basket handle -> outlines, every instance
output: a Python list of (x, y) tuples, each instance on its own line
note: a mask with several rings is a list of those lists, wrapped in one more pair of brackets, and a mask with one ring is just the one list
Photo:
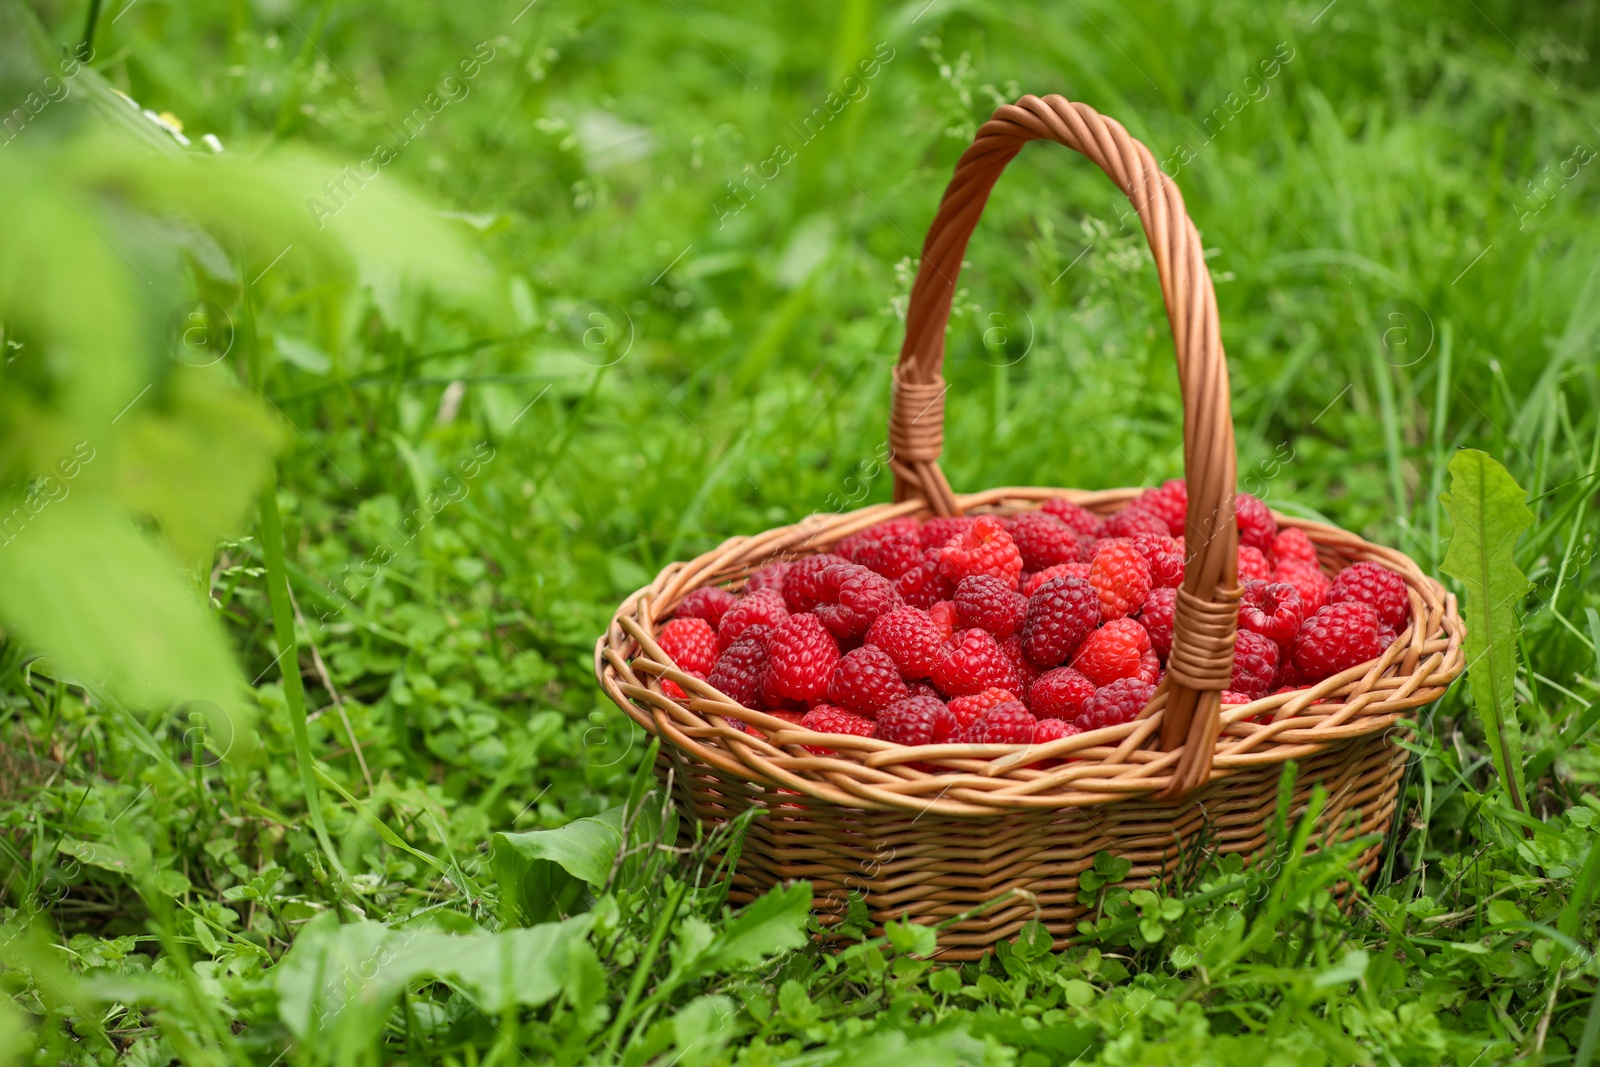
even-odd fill
[(999, 174), (1029, 140), (1051, 139), (1089, 157), (1126, 193), (1142, 223), (1157, 269), (1174, 341), (1184, 410), (1184, 457), (1189, 503), (1185, 533), (1186, 573), (1177, 601), (1173, 645), (1167, 676), (1153, 703), (1165, 702), (1160, 740), (1163, 750), (1183, 749), (1165, 796), (1185, 795), (1208, 779), (1220, 725), (1220, 693), (1230, 683), (1237, 614), (1235, 491), (1236, 461), (1228, 381), (1214, 290), (1198, 235), (1175, 184), (1160, 170), (1151, 153), (1116, 121), (1058, 95), (1026, 97), (997, 109), (959, 160), (926, 239), (908, 308), (906, 335), (895, 371), (888, 432), (896, 502), (920, 497), (938, 515), (956, 514), (960, 508), (937, 461), (942, 448), (945, 385), (941, 373), (951, 301), (967, 244)]

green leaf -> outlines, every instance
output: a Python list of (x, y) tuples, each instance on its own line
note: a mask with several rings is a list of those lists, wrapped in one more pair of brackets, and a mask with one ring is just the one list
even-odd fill
[(1369, 963), (1369, 954), (1363, 949), (1354, 949), (1347, 952), (1339, 962), (1318, 974), (1312, 983), (1315, 988), (1330, 988), (1343, 987), (1364, 977)]
[(742, 909), (716, 933), (710, 944), (684, 963), (684, 978), (692, 978), (734, 970), (757, 963), (781, 951), (801, 947), (807, 941), (806, 928), (810, 915), (812, 892), (809, 882), (796, 882), (786, 886), (774, 888)]
[(1516, 541), (1534, 520), (1523, 492), (1503, 466), (1482, 451), (1463, 448), (1450, 462), (1451, 489), (1440, 499), (1453, 521), (1453, 531), (1442, 569), (1461, 583), (1465, 593), (1463, 613), (1466, 626), (1465, 649), (1469, 685), (1477, 714), (1483, 726), (1497, 771), (1517, 810), (1526, 812), (1521, 731), (1515, 703), (1514, 682), (1517, 660), (1517, 605), (1531, 585), (1512, 557)]
[(908, 918), (886, 923), (885, 933), (892, 946), (900, 953), (925, 957), (933, 955), (937, 948), (937, 933), (932, 927), (911, 922)]
[(606, 883), (622, 842), (623, 810), (620, 805), (592, 817), (580, 819), (559, 828), (517, 834), (496, 833), (491, 842), (490, 867), (501, 890), (502, 919), (509, 924), (533, 925), (576, 910), (585, 886), (597, 889)]

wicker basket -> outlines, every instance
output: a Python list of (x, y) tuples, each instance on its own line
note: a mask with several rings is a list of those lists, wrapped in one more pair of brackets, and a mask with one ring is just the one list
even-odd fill
[[(1129, 887), (1160, 880), (1175, 869), (1183, 842), (1249, 855), (1263, 847), (1284, 761), (1297, 760), (1296, 804), (1318, 783), (1330, 793), (1321, 823), (1328, 842), (1389, 829), (1406, 755), (1395, 738), (1408, 711), (1436, 700), (1462, 669), (1462, 628), (1453, 597), (1406, 556), (1327, 525), (1278, 516), (1279, 523), (1306, 531), (1327, 572), (1372, 559), (1402, 574), (1412, 594), (1412, 623), (1380, 658), (1307, 688), (1224, 709), (1219, 700), (1230, 679), (1237, 608), (1234, 439), (1215, 297), (1199, 239), (1175, 186), (1120, 124), (1059, 96), (1028, 97), (996, 111), (961, 158), (926, 239), (894, 382), (889, 431), (896, 501), (731, 540), (694, 560), (672, 564), (624, 602), (596, 648), (596, 675), (611, 698), (662, 743), (658, 766), (686, 814), (710, 824), (760, 805), (734, 879), (734, 900), (747, 899), (781, 881), (808, 879), (823, 923), (840, 921), (850, 893), (860, 893), (876, 925), (901, 917), (940, 923), (1013, 890), (1002, 904), (946, 927), (939, 939), (943, 958), (973, 958), (1037, 917), (1063, 945), (1086, 910), (1077, 898), (1078, 876), (1102, 849), (1133, 861)], [(1166, 678), (1136, 721), (1034, 746), (952, 744), (911, 748), (869, 738), (830, 738), (833, 754), (813, 754), (803, 745), (818, 736), (763, 712), (745, 709), (675, 666), (653, 639), (660, 625), (689, 591), (706, 584), (737, 584), (766, 562), (827, 550), (851, 534), (896, 516), (1020, 511), (1059, 494), (1103, 515), (1126, 505), (1140, 490), (995, 489), (971, 495), (953, 494), (937, 463), (942, 441), (944, 335), (961, 258), (996, 178), (1026, 141), (1052, 139), (1089, 157), (1122, 189), (1137, 210), (1154, 256), (1175, 343), (1184, 407), (1184, 453), (1189, 495), (1185, 571)], [(663, 694), (659, 680), (671, 677), (688, 695), (687, 706)], [(1375, 846), (1358, 859), (1358, 875), (1368, 876), (1378, 860)]]

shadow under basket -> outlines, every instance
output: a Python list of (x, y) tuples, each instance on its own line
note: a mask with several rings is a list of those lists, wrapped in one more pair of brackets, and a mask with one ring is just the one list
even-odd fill
[[(1175, 186), (1118, 123), (1058, 96), (1028, 97), (998, 110), (960, 160), (928, 235), (907, 313), (907, 334), (894, 375), (889, 434), (895, 501), (734, 539), (691, 561), (674, 563), (622, 604), (596, 648), (595, 673), (608, 695), (661, 745), (656, 769), (685, 815), (713, 825), (757, 806), (733, 880), (732, 900), (745, 901), (784, 881), (808, 880), (824, 926), (843, 921), (850, 893), (860, 894), (876, 927), (901, 917), (932, 925), (972, 911), (1009, 892), (1008, 899), (949, 926), (939, 934), (940, 958), (971, 960), (1038, 918), (1062, 947), (1089, 909), (1077, 900), (1079, 876), (1103, 850), (1133, 862), (1125, 887), (1148, 885), (1173, 875), (1186, 848), (1252, 855), (1266, 845), (1285, 762), (1295, 760), (1294, 809), (1300, 812), (1317, 784), (1329, 793), (1317, 830), (1324, 845), (1390, 830), (1407, 753), (1398, 743), (1413, 710), (1437, 700), (1462, 670), (1462, 626), (1453, 597), (1405, 555), (1332, 526), (1278, 515), (1279, 524), (1305, 531), (1326, 574), (1368, 559), (1399, 573), (1411, 594), (1411, 621), (1381, 656), (1310, 686), (1223, 708), (1219, 696), (1230, 684), (1238, 602), (1235, 449), (1216, 305), (1202, 249)], [(1126, 507), (1141, 491), (999, 488), (963, 496), (952, 491), (940, 469), (945, 388), (940, 373), (951, 297), (966, 245), (997, 176), (1026, 140), (1051, 139), (1087, 155), (1121, 187), (1139, 213), (1157, 266), (1175, 345), (1184, 404), (1184, 456), (1188, 490), (1184, 573), (1165, 678), (1135, 720), (1032, 746), (964, 743), (909, 747), (874, 738), (828, 736), (826, 752), (811, 752), (820, 736), (765, 712), (744, 707), (674, 664), (655, 641), (660, 628), (689, 591), (707, 585), (737, 586), (762, 565), (828, 550), (853, 533), (897, 517), (1020, 512), (1059, 495), (1103, 516)], [(1379, 846), (1359, 856), (1351, 876), (1365, 878), (1377, 867)], [(668, 678), (688, 695), (680, 701), (662, 692)]]

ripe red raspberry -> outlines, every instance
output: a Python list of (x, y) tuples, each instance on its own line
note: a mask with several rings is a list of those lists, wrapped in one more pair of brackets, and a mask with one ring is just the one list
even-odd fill
[(1089, 574), (1090, 564), (1086, 562), (1076, 562), (1057, 565), (1024, 577), (1022, 592), (1030, 598), (1047, 582), (1057, 577), (1074, 577), (1087, 580)]
[(931, 683), (918, 681), (908, 683), (908, 691), (910, 696), (931, 696), (941, 700), (945, 699)]
[(1231, 691), (1224, 691), (1220, 694), (1221, 702), (1224, 706), (1235, 705), (1241, 705), (1251, 703), (1255, 699), (1245, 694), (1229, 690)]
[(949, 701), (948, 708), (963, 730), (969, 727), (990, 709), (1002, 703), (1018, 701), (1016, 697), (1009, 689), (994, 687), (972, 695), (954, 697)]
[(784, 698), (808, 702), (820, 700), (827, 694), (830, 680), (840, 659), (839, 647), (831, 633), (815, 615), (799, 614), (789, 616), (775, 628), (768, 642), (772, 690)]
[(1150, 684), (1154, 685), (1159, 683), (1164, 672), (1159, 657), (1152, 648), (1141, 653), (1138, 669), (1135, 677)]
[(1305, 616), (1302, 598), (1293, 586), (1285, 583), (1252, 581), (1245, 583), (1239, 609), (1238, 624), (1241, 629), (1263, 635), (1281, 646), (1291, 644)]
[(1103, 530), (1104, 536), (1114, 538), (1126, 538), (1139, 533), (1154, 534), (1162, 536), (1169, 536), (1167, 523), (1162, 516), (1133, 504), (1107, 518)]
[(1253, 699), (1267, 696), (1271, 691), (1278, 672), (1280, 653), (1277, 642), (1257, 632), (1242, 629), (1237, 632), (1230, 690), (1248, 695)]
[(1349, 566), (1334, 576), (1326, 599), (1330, 605), (1357, 600), (1368, 604), (1375, 609), (1382, 623), (1397, 631), (1405, 628), (1411, 617), (1411, 603), (1406, 583), (1398, 573), (1372, 561), (1362, 561)]
[(758, 707), (764, 703), (761, 698), (762, 686), (768, 672), (769, 660), (767, 644), (769, 628), (761, 623), (748, 628), (749, 635), (738, 640), (722, 652), (708, 678), (709, 683), (735, 703), (747, 707)]
[(1282, 528), (1274, 539), (1268, 556), (1276, 566), (1290, 561), (1306, 563), (1314, 567), (1319, 567), (1319, 561), (1314, 545), (1304, 530), (1297, 527)]
[(725, 588), (707, 586), (692, 590), (679, 605), (674, 614), (678, 618), (700, 618), (711, 624), (713, 628), (718, 627), (726, 611), (737, 602), (737, 597)]
[(1148, 596), (1153, 584), (1150, 566), (1130, 541), (1113, 540), (1102, 543), (1091, 563), (1089, 582), (1097, 592), (1103, 619), (1110, 620), (1124, 618), (1137, 612)]
[(674, 618), (665, 625), (657, 636), (657, 642), (663, 651), (682, 670), (695, 672), (708, 672), (714, 667), (717, 657), (717, 634), (709, 622), (698, 618)]
[(1058, 666), (1074, 653), (1101, 620), (1100, 597), (1088, 581), (1076, 578), (1058, 578), (1044, 584), (1029, 600), (1021, 635), (1021, 647), (1027, 658), (1039, 667), (1048, 668)]
[(1128, 677), (1115, 680), (1097, 690), (1085, 703), (1084, 709), (1076, 724), (1085, 732), (1133, 721), (1149, 702), (1155, 691), (1155, 686), (1136, 678)]
[(1021, 553), (999, 519), (989, 514), (977, 517), (969, 528), (949, 540), (940, 550), (940, 568), (944, 576), (952, 582), (977, 574), (989, 574), (1004, 580), (1010, 588), (1016, 589), (1022, 565)]
[(1271, 582), (1291, 585), (1300, 595), (1305, 616), (1309, 616), (1326, 604), (1331, 581), (1316, 567), (1298, 562), (1282, 562), (1273, 572)]
[(1326, 605), (1304, 621), (1297, 636), (1294, 648), (1294, 663), (1299, 681), (1303, 684), (1312, 684), (1377, 657), (1385, 650), (1379, 632), (1381, 622), (1374, 608), (1361, 600)]
[(828, 701), (870, 718), (880, 709), (909, 696), (909, 691), (893, 658), (881, 648), (868, 645), (850, 651), (838, 660), (827, 687)]
[(1000, 578), (985, 574), (964, 578), (958, 583), (954, 598), (958, 625), (964, 629), (977, 627), (986, 630), (1001, 640), (1013, 634), (1021, 624), (1027, 605), (1027, 599), (1010, 587)]
[(1023, 652), (1020, 634), (1014, 634), (1000, 642), (1001, 652), (1013, 670), (1011, 688), (1025, 704), (1028, 690), (1033, 680), (1041, 673), (1042, 669), (1032, 664)]
[[(683, 688), (670, 678), (662, 678), (661, 683), (661, 691), (668, 697), (681, 703), (686, 703), (690, 698)], [(705, 672), (697, 671), (685, 671), (701, 681), (707, 681), (708, 677)]]
[(960, 723), (943, 702), (933, 697), (922, 696), (903, 699), (883, 709), (878, 716), (875, 737), (903, 745), (923, 745), (944, 743), (956, 739), (960, 730)]
[(822, 596), (821, 576), (828, 567), (849, 562), (841, 556), (830, 553), (821, 553), (794, 561), (784, 578), (782, 594), (789, 613), (810, 612), (816, 607)]
[[(1061, 718), (1046, 718), (1037, 720), (1034, 730), (1033, 744), (1041, 745), (1067, 737), (1076, 735), (1082, 732), (1075, 723)], [(1046, 760), (1043, 765), (1048, 766), (1058, 761)]]
[(1117, 680), (1139, 675), (1142, 653), (1151, 650), (1149, 635), (1136, 620), (1117, 618), (1087, 636), (1070, 665), (1102, 688)]
[(1014, 671), (992, 635), (980, 629), (968, 629), (955, 634), (931, 675), (936, 686), (945, 693), (954, 696), (974, 694), (992, 687), (1008, 687), (1013, 681)]
[(939, 568), (938, 549), (928, 549), (923, 551), (919, 564), (908, 570), (895, 579), (895, 586), (903, 600), (909, 605), (926, 609), (940, 600), (948, 599), (953, 595), (954, 587), (943, 575)]
[[(788, 724), (798, 726), (802, 723), (806, 712), (783, 710), (774, 710), (767, 713)], [(743, 731), (754, 736), (767, 737), (772, 736), (752, 723), (739, 723), (729, 720), (733, 725), (742, 727)]]
[(1277, 524), (1266, 505), (1258, 498), (1248, 493), (1238, 493), (1235, 497), (1235, 511), (1241, 545), (1247, 545), (1256, 549), (1264, 554), (1271, 549), (1278, 532)]
[(921, 543), (925, 549), (940, 549), (954, 537), (967, 531), (973, 525), (975, 518), (968, 516), (935, 516), (926, 520), (921, 526)]
[(956, 606), (952, 600), (941, 600), (928, 609), (929, 617), (940, 630), (943, 643), (948, 643), (958, 628)]
[(1178, 539), (1184, 536), (1187, 503), (1186, 483), (1181, 479), (1172, 479), (1165, 482), (1160, 487), (1147, 490), (1130, 505), (1154, 513), (1162, 518), (1166, 525), (1168, 535)]
[(745, 596), (725, 612), (717, 634), (719, 652), (724, 651), (742, 636), (747, 627), (758, 624), (772, 627), (783, 621), (788, 615), (781, 593), (770, 587)]
[(785, 560), (775, 560), (765, 565), (750, 575), (746, 582), (743, 592), (747, 595), (765, 589), (770, 589), (781, 594), (784, 580), (791, 563)]
[(1031, 710), (1041, 720), (1057, 719), (1074, 721), (1082, 711), (1084, 701), (1095, 692), (1095, 686), (1088, 678), (1072, 668), (1063, 667), (1048, 671), (1035, 680), (1030, 689), (1029, 698)]
[(1148, 534), (1136, 534), (1129, 541), (1145, 560), (1150, 568), (1153, 588), (1176, 588), (1183, 582), (1185, 563), (1185, 552), (1183, 544), (1173, 537)]
[(1163, 661), (1170, 655), (1172, 645), (1177, 589), (1160, 588), (1152, 590), (1137, 618), (1148, 634), (1152, 648)]
[(1084, 508), (1061, 497), (1047, 499), (1041, 504), (1040, 511), (1058, 518), (1080, 535), (1095, 537), (1100, 535), (1103, 525), (1103, 519)]
[(1077, 533), (1058, 517), (1042, 512), (1026, 511), (1015, 515), (1008, 530), (1021, 553), (1025, 569), (1035, 571), (1080, 560)]
[(1241, 544), (1238, 549), (1236, 568), (1237, 580), (1241, 583), (1252, 581), (1268, 581), (1271, 577), (1271, 568), (1264, 554), (1258, 549), (1248, 545)]
[(876, 525), (846, 539), (837, 546), (837, 552), (847, 560), (866, 567), (891, 579), (896, 578), (921, 562), (922, 550), (920, 538), (920, 524), (913, 518), (907, 517)]
[[(820, 703), (806, 713), (800, 721), (800, 727), (823, 734), (849, 735), (867, 737), (872, 736), (876, 728), (875, 723), (840, 708)], [(806, 745), (807, 750), (817, 755), (832, 752), (832, 748), (821, 745)]]
[(885, 613), (877, 618), (866, 632), (865, 643), (882, 649), (892, 657), (900, 672), (907, 679), (927, 678), (941, 655), (945, 635), (927, 612), (917, 608), (909, 607)]
[(833, 634), (843, 640), (861, 637), (875, 620), (884, 613), (902, 606), (892, 582), (880, 575), (856, 564), (837, 564), (824, 570), (821, 577), (821, 599), (814, 611)]
[(964, 742), (976, 744), (1014, 744), (1023, 745), (1032, 744), (1036, 718), (1019, 701), (1009, 701), (997, 705), (986, 712), (970, 727), (965, 731)]

